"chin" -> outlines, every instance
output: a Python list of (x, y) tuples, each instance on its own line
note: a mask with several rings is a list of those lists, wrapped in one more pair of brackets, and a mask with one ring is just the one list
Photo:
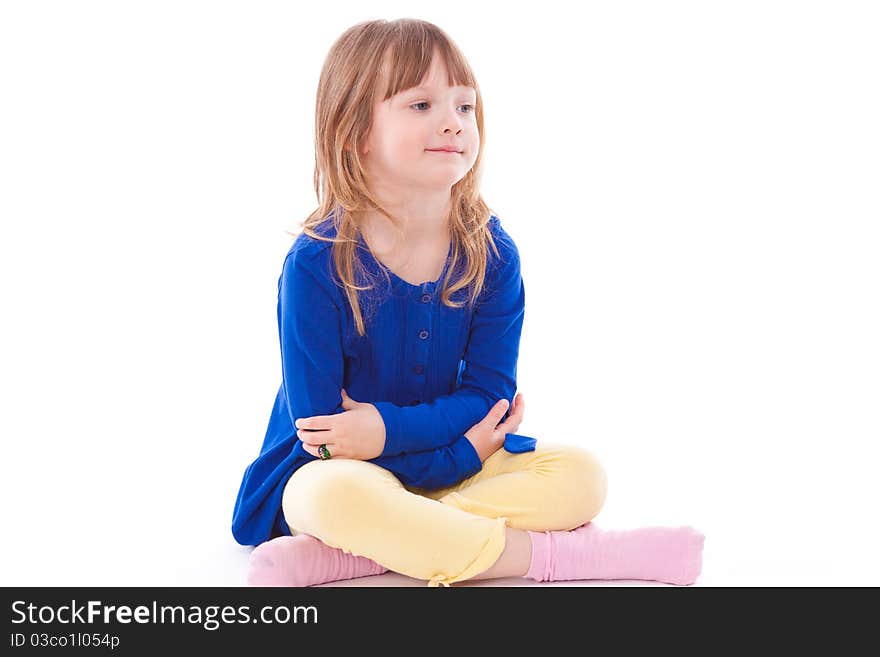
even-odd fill
[(426, 176), (419, 179), (411, 179), (410, 186), (433, 191), (448, 190), (463, 178), (460, 176)]

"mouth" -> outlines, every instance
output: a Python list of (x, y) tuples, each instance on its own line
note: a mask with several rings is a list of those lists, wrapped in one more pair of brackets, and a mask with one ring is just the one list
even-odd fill
[(454, 154), (460, 154), (463, 152), (461, 151), (452, 150), (438, 149), (425, 149), (429, 152), (437, 153)]

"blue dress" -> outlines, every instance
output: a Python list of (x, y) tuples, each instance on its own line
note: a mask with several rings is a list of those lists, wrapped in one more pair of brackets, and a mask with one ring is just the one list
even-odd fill
[[(284, 486), (297, 468), (317, 458), (306, 452), (296, 434), (296, 419), (342, 412), (342, 387), (354, 401), (374, 403), (384, 422), (387, 434), (383, 453), (370, 461), (392, 472), (405, 485), (427, 489), (447, 487), (476, 474), (483, 465), (464, 433), (485, 417), (496, 402), (505, 397), (511, 403), (516, 391), (516, 367), (524, 314), (525, 295), (518, 250), (493, 214), (489, 226), (501, 258), (490, 248), (485, 283), (475, 307), (450, 308), (441, 303), (438, 293), (451, 261), (451, 246), (442, 275), (435, 281), (414, 285), (388, 271), (388, 278), (360, 235), (357, 253), (365, 271), (356, 273), (357, 284), (372, 282), (377, 286), (359, 297), (367, 335), (357, 335), (353, 314), (342, 287), (337, 286), (330, 243), (299, 234), (286, 256), (278, 282), (277, 318), (279, 330), (282, 378), (259, 455), (245, 471), (233, 510), (232, 531), (237, 543), (253, 546), (280, 535), (291, 535), (280, 507)], [(509, 452), (534, 451), (536, 440), (508, 433), (504, 447)], [(315, 230), (321, 235), (336, 236), (332, 212)], [(453, 293), (453, 300), (465, 302), (468, 288)]]

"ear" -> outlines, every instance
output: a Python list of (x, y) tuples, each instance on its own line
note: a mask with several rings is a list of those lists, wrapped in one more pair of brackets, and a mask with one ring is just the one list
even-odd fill
[[(343, 146), (343, 150), (346, 151), (350, 151), (352, 150), (351, 145), (347, 142), (345, 142)], [(365, 144), (361, 150), (361, 155), (366, 155), (369, 151), (369, 149)]]

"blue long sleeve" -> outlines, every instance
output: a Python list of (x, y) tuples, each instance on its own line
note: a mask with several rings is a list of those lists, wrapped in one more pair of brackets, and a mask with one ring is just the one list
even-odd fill
[(519, 346), (524, 319), (525, 289), (521, 274), (519, 254), (514, 242), (505, 233), (496, 235), (501, 260), (496, 267), (490, 268), (485, 286), (474, 312), (469, 339), (463, 360), (467, 363), (461, 377), (461, 386), (454, 392), (414, 406), (401, 406), (385, 401), (374, 403), (386, 426), (386, 439), (383, 456), (427, 450), (449, 444), (486, 416), (491, 408), (502, 398), (512, 402), (516, 389), (516, 372)]
[(344, 362), (341, 338), (341, 313), (332, 296), (308, 267), (308, 252), (291, 251), (286, 258), (279, 282), (278, 319), (282, 372), (282, 387), (289, 411), (291, 424), (295, 426), (298, 419), (315, 415), (329, 415), (343, 412), (341, 392), (343, 385)]
[(449, 445), (425, 451), (392, 456), (382, 456), (369, 460), (393, 473), (405, 485), (431, 490), (454, 485), (482, 470), (482, 464), (476, 451), (472, 444), (466, 437), (462, 436)]

